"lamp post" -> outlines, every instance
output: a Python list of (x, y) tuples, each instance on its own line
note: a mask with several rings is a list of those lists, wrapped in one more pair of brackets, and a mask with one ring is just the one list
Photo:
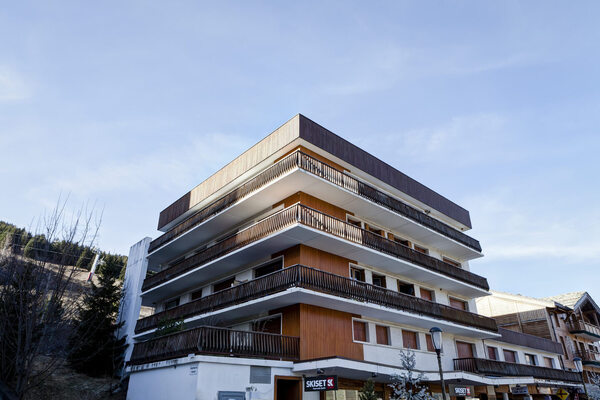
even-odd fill
[(582, 360), (580, 357), (575, 357), (573, 360), (577, 371), (580, 372), (582, 379), (583, 386), (586, 397), (587, 398), (589, 399), (585, 382)]
[(441, 359), (442, 339), (442, 330), (437, 327), (432, 327), (429, 332), (431, 333), (432, 340), (433, 344), (437, 357), (439, 372), (441, 381), (443, 400), (447, 400), (445, 385), (443, 374)]

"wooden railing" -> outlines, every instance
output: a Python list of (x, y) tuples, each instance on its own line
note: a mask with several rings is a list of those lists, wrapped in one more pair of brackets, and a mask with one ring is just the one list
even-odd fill
[(165, 360), (186, 356), (192, 354), (223, 355), (288, 360), (299, 360), (299, 337), (294, 337), (260, 332), (244, 331), (215, 327), (204, 326), (167, 335), (135, 344), (129, 364), (140, 364)]
[(544, 338), (532, 335), (514, 331), (500, 327), (498, 331), (502, 336), (494, 340), (496, 340), (504, 342), (545, 351), (557, 354), (563, 354), (563, 349), (560, 343)]
[(472, 372), (489, 376), (526, 376), (541, 379), (575, 382), (581, 382), (581, 375), (576, 372), (544, 367), (513, 363), (477, 358), (460, 358), (454, 360), (454, 369), (458, 371)]
[(296, 265), (284, 269), (221, 291), (165, 311), (144, 318), (137, 321), (135, 332), (139, 333), (157, 327), (162, 321), (179, 320), (200, 315), (230, 306), (237, 305), (294, 287), (303, 288), (361, 302), (374, 304), (412, 313), (427, 316), (493, 332), (497, 331), (496, 320), (481, 315), (458, 309), (377, 286), (301, 265)]
[(575, 321), (569, 321), (567, 325), (570, 333), (576, 334), (579, 333), (586, 332), (596, 337), (600, 338), (600, 327), (586, 322), (581, 320)]
[(489, 286), (485, 278), (432, 257), (336, 218), (300, 204), (296, 204), (267, 217), (253, 225), (234, 234), (188, 258), (146, 278), (143, 284), (144, 291), (170, 280), (205, 263), (209, 262), (294, 224), (301, 224), (352, 242), (407, 261), (430, 270), (483, 289), (488, 290)]
[(573, 352), (573, 356), (581, 358), (584, 363), (589, 363), (591, 362), (596, 363), (600, 363), (600, 353), (594, 351), (586, 350), (579, 350)]
[(261, 188), (295, 168), (300, 168), (351, 192), (367, 199), (433, 230), (475, 250), (481, 251), (481, 247), (478, 241), (462, 232), (408, 205), (397, 199), (326, 164), (304, 153), (297, 151), (284, 158), (238, 187), (197, 212), (167, 232), (151, 242), (149, 252), (153, 251), (203, 222), (208, 218), (217, 214), (241, 199)]

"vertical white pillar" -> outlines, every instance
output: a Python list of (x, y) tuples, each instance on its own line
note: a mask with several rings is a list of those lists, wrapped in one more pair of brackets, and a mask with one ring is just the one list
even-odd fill
[(505, 400), (509, 400), (509, 396), (508, 393), (502, 393), (502, 399)]
[(135, 326), (141, 310), (141, 292), (148, 265), (147, 256), (149, 245), (152, 239), (148, 237), (131, 246), (128, 258), (123, 285), (123, 292), (119, 312), (118, 322), (125, 322), (116, 334), (120, 338), (126, 335), (126, 341), (127, 347), (125, 351), (125, 362), (129, 361), (133, 348), (133, 338)]

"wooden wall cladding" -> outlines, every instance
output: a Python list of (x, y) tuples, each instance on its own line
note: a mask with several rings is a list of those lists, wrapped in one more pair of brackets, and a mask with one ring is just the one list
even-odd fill
[(283, 255), (284, 257), (284, 267), (288, 267), (293, 265), (300, 264), (315, 268), (342, 276), (349, 277), (349, 263), (354, 262), (353, 260), (348, 259), (304, 245), (296, 245), (281, 252), (273, 254), (273, 258)]
[(298, 192), (273, 205), (274, 208), (282, 204), (286, 207), (288, 207), (294, 204), (299, 203), (327, 214), (342, 220), (346, 221), (346, 214), (354, 215), (348, 211), (303, 192)]
[(304, 304), (297, 304), (280, 309), (271, 311), (272, 314), (282, 313), (282, 335), (300, 336), (300, 359), (305, 360), (317, 358), (338, 356), (358, 360), (364, 360), (362, 344), (352, 342), (352, 317), (359, 317), (359, 316), (335, 310)]

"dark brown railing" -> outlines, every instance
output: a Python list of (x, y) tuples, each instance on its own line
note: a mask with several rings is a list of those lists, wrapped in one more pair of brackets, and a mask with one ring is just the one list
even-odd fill
[(576, 321), (569, 321), (567, 324), (569, 332), (574, 334), (581, 333), (587, 333), (600, 338), (600, 327), (586, 322), (584, 321), (578, 320)]
[(358, 301), (385, 306), (391, 308), (454, 322), (466, 326), (478, 328), (489, 331), (497, 331), (496, 320), (484, 316), (387, 289), (316, 269), (300, 265), (296, 265), (284, 269), (221, 291), (165, 311), (137, 320), (135, 332), (139, 333), (156, 327), (163, 321), (184, 319), (210, 312), (227, 307), (240, 304), (285, 290), (294, 287), (299, 287)]
[(176, 333), (134, 344), (130, 364), (140, 364), (165, 360), (195, 354), (221, 355), (265, 358), (287, 360), (299, 360), (299, 337), (294, 337), (260, 332), (242, 331), (223, 328), (205, 326)]
[(495, 340), (502, 341), (504, 342), (545, 351), (557, 354), (563, 354), (563, 349), (560, 343), (547, 339), (532, 335), (514, 331), (503, 328), (499, 328), (498, 333), (502, 334), (501, 338), (495, 338)]
[(170, 280), (205, 263), (209, 262), (294, 224), (298, 223), (393, 256), (472, 285), (487, 290), (489, 286), (485, 278), (432, 257), (414, 250), (408, 247), (313, 209), (300, 204), (296, 204), (278, 212), (235, 234), (166, 269), (146, 278), (143, 285), (144, 291)]
[(594, 351), (586, 350), (578, 350), (573, 353), (573, 356), (581, 358), (583, 363), (591, 363), (600, 364), (600, 353)]
[(454, 360), (454, 370), (476, 373), (491, 376), (526, 376), (541, 379), (575, 382), (581, 382), (581, 375), (576, 372), (544, 367), (513, 363), (477, 358), (460, 358)]
[(376, 203), (469, 247), (480, 252), (481, 247), (478, 241), (462, 232), (412, 207), (393, 197), (378, 190), (374, 187), (364, 183), (304, 153), (297, 151), (284, 158), (256, 176), (194, 214), (167, 232), (151, 242), (149, 252), (153, 251), (203, 222), (208, 218), (217, 214), (236, 202), (295, 168), (300, 168), (364, 198)]

